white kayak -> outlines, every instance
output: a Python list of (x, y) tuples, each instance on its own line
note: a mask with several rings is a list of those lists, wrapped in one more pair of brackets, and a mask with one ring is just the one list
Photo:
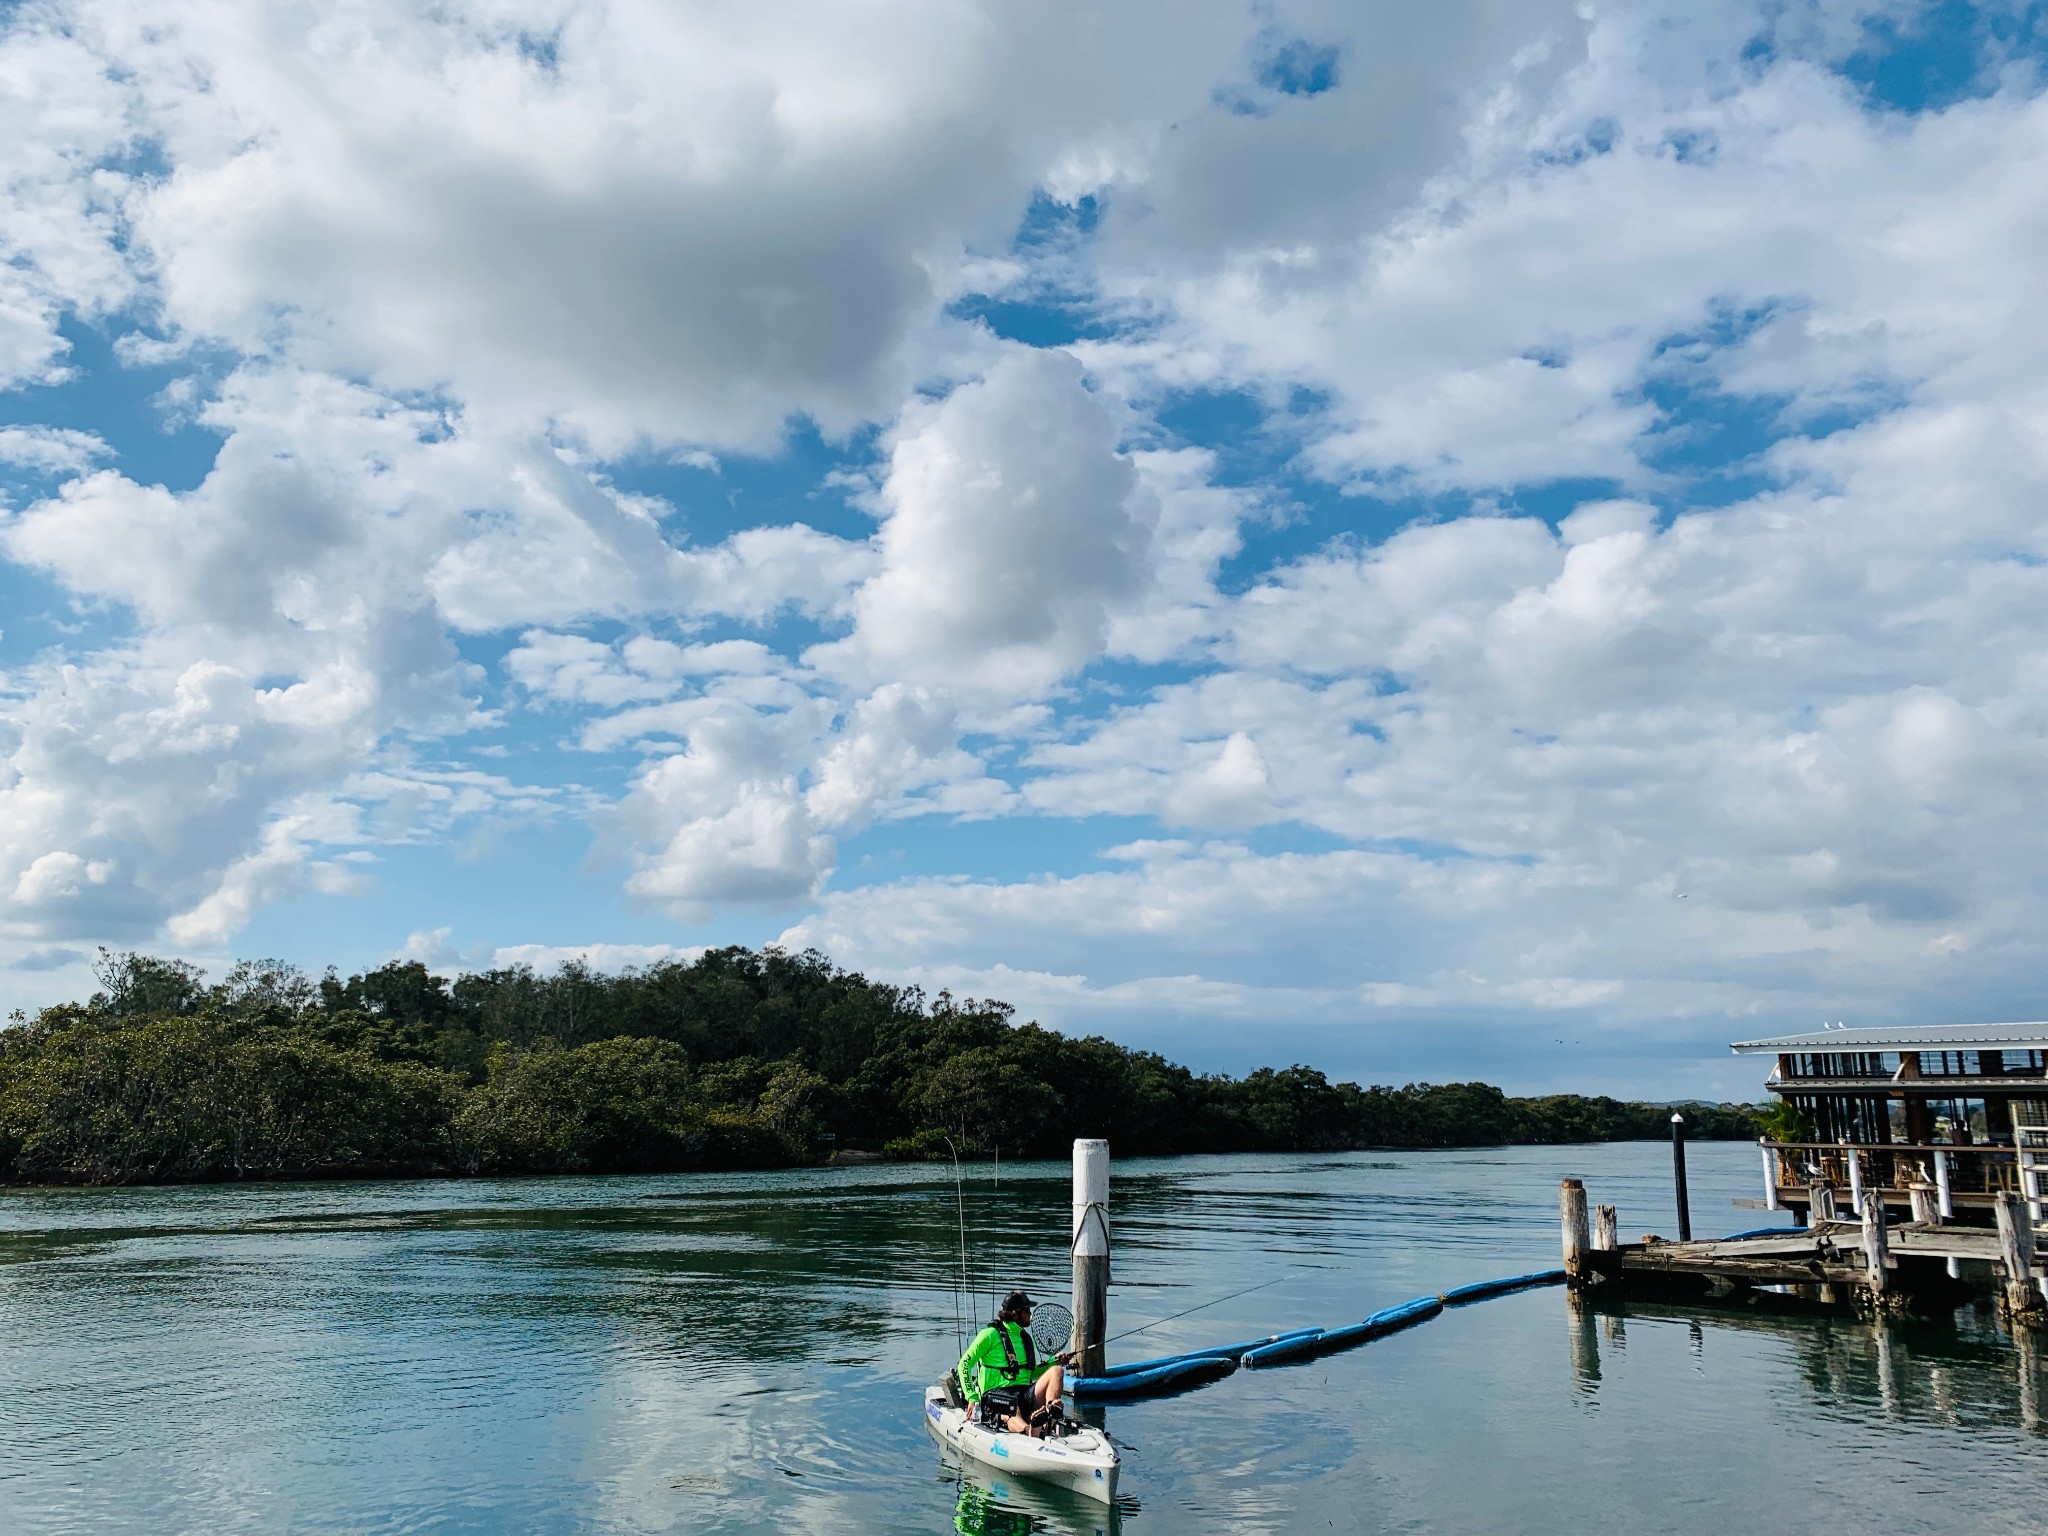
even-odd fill
[(1041, 1439), (989, 1428), (974, 1422), (966, 1410), (951, 1405), (942, 1386), (929, 1386), (925, 1399), (926, 1427), (942, 1445), (992, 1468), (1053, 1485), (1108, 1503), (1115, 1498), (1120, 1463), (1116, 1448), (1103, 1431), (1082, 1425), (1065, 1434)]

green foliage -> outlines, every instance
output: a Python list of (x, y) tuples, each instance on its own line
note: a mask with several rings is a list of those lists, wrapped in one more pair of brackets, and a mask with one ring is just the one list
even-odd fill
[[(1358, 1087), (1299, 1064), (1234, 1078), (1198, 1075), (1157, 1055), (1015, 1022), (1008, 1004), (875, 984), (814, 954), (718, 949), (695, 960), (605, 976), (574, 963), (547, 977), (520, 966), (443, 980), (413, 961), (315, 983), (279, 961), (242, 962), (215, 986), (186, 963), (102, 952), (95, 996), (0, 1032), (0, 1182), (122, 1182), (389, 1173), (603, 1172), (776, 1166), (814, 1160), (828, 1135), (900, 1158), (1061, 1155), (1075, 1134), (1104, 1135), (1124, 1154), (1462, 1145), (1665, 1137), (1670, 1107), (1566, 1095), (1519, 1100), (1486, 1083)], [(1759, 1132), (1750, 1107), (1684, 1105), (1692, 1137), (1749, 1137)]]
[(1780, 1143), (1811, 1142), (1814, 1138), (1811, 1128), (1797, 1107), (1787, 1100), (1779, 1099), (1770, 1104), (1755, 1115), (1756, 1129), (1760, 1134)]
[(446, 1128), (460, 1084), (447, 1074), (409, 1062), (389, 1062), (334, 1046), (312, 1035), (209, 1011), (132, 1016), (76, 1011), (15, 1031), (0, 1062), (0, 1144), (10, 1181), (102, 1184), (440, 1170), (450, 1165)]

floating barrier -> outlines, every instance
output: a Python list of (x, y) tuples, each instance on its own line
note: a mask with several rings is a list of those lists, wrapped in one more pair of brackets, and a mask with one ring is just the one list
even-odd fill
[(1450, 1306), (1465, 1305), (1531, 1288), (1564, 1283), (1567, 1271), (1554, 1269), (1465, 1285), (1435, 1296), (1424, 1296), (1371, 1314), (1361, 1322), (1333, 1329), (1307, 1328), (1238, 1343), (1108, 1367), (1097, 1377), (1069, 1377), (1065, 1387), (1075, 1396), (1097, 1400), (1164, 1395), (1201, 1386), (1233, 1373), (1238, 1368), (1257, 1369), (1307, 1361), (1351, 1348), (1428, 1320)]
[(1248, 1368), (1262, 1368), (1317, 1358), (1359, 1345), (1426, 1320), (1444, 1310), (1440, 1297), (1428, 1296), (1377, 1312), (1359, 1323), (1290, 1340), (1284, 1340), (1247, 1353), (1242, 1362)]
[(1237, 1343), (1183, 1352), (1169, 1356), (1105, 1367), (1101, 1378), (1110, 1378), (1149, 1371), (1187, 1361), (1222, 1358), (1228, 1358), (1234, 1362), (1249, 1352), (1274, 1343), (1323, 1332), (1318, 1328), (1307, 1328)]
[(1523, 1289), (1564, 1283), (1568, 1275), (1562, 1268), (1491, 1281), (1474, 1283), (1442, 1293), (1440, 1299), (1445, 1306), (1457, 1306), (1506, 1294)]
[(1128, 1370), (1116, 1375), (1068, 1378), (1065, 1389), (1077, 1397), (1093, 1400), (1126, 1399), (1144, 1396), (1159, 1396), (1200, 1386), (1234, 1373), (1239, 1367), (1238, 1359), (1223, 1355), (1201, 1355), (1166, 1362), (1143, 1370)]

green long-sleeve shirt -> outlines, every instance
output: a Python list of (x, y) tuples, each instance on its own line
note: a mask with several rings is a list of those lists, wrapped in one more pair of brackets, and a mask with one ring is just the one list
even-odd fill
[[(1048, 1369), (1054, 1362), (1037, 1358), (1022, 1327), (1013, 1321), (985, 1326), (975, 1337), (959, 1362), (957, 1370), (962, 1389), (970, 1403), (977, 1403), (989, 1388), (1029, 1384)], [(1016, 1361), (1016, 1371), (1010, 1372), (998, 1328), (1007, 1329), (1011, 1339), (1011, 1351)]]

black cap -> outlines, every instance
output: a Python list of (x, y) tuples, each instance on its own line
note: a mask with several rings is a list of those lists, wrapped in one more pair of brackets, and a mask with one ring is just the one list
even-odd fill
[(1034, 1305), (1029, 1295), (1020, 1289), (1008, 1294), (1004, 1299), (1000, 1311), (1005, 1314), (1031, 1311)]

